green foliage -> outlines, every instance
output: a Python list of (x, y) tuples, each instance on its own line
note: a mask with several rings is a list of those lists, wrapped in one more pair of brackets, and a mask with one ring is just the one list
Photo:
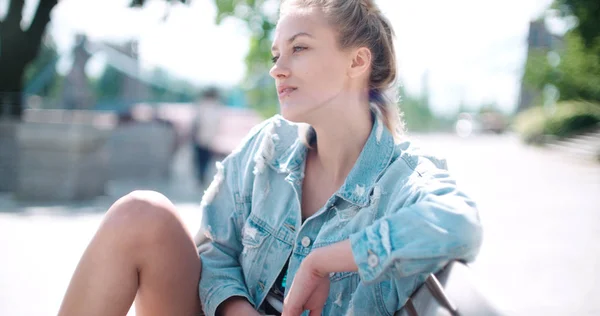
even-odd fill
[[(559, 10), (563, 17), (576, 17), (578, 22), (575, 28), (568, 31), (563, 38), (562, 44), (557, 48), (560, 58), (560, 62), (552, 67), (549, 62), (547, 52), (543, 50), (529, 51), (523, 81), (528, 88), (540, 91), (547, 85), (553, 85), (559, 90), (559, 103), (553, 107), (537, 106), (518, 114), (514, 122), (514, 128), (524, 141), (530, 143), (544, 143), (548, 137), (564, 138), (597, 127), (600, 122), (600, 3), (596, 0), (556, 0), (552, 7)], [(540, 98), (534, 103), (540, 105), (545, 101)]]
[(25, 71), (24, 80), (26, 89), (29, 88), (27, 92), (47, 98), (54, 99), (58, 98), (61, 92), (64, 79), (65, 78), (56, 72), (56, 63), (59, 57), (54, 44), (52, 41), (47, 41), (41, 45), (40, 50), (36, 58), (26, 67)]
[[(217, 7), (217, 24), (229, 17), (237, 18), (242, 21), (247, 25), (250, 32), (249, 45), (249, 51), (245, 59), (246, 67), (246, 76), (244, 84), (245, 89), (248, 96), (248, 104), (264, 116), (268, 117), (278, 112), (278, 103), (276, 89), (272, 80), (268, 76), (268, 72), (271, 66), (271, 39), (276, 23), (276, 16), (269, 15), (266, 11), (266, 6), (269, 1), (261, 0), (214, 0)], [(272, 0), (270, 4), (275, 3)]]
[(406, 129), (409, 132), (427, 132), (437, 130), (449, 130), (453, 124), (452, 120), (437, 116), (431, 110), (429, 102), (429, 92), (426, 90), (423, 96), (417, 97), (408, 94), (404, 89), (400, 89), (399, 93), (401, 97), (399, 104), (400, 110), (402, 111)]
[[(154, 102), (192, 102), (197, 96), (198, 88), (184, 80), (174, 77), (165, 70), (161, 68), (154, 68), (147, 83), (149, 91), (148, 98), (142, 101)], [(97, 99), (101, 101), (122, 99), (123, 88), (123, 84), (127, 75), (113, 67), (107, 66), (101, 76), (97, 79), (91, 82), (91, 86)], [(142, 100), (127, 100), (130, 101), (140, 101)]]
[(420, 99), (406, 96), (401, 99), (400, 105), (400, 109), (402, 110), (407, 130), (411, 132), (416, 131), (424, 131), (433, 129), (435, 126), (435, 118), (430, 109), (427, 103)]
[(272, 79), (266, 75), (261, 77), (257, 75), (256, 80), (246, 90), (246, 96), (248, 104), (262, 116), (266, 118), (278, 113), (279, 109), (279, 102), (277, 97), (277, 93), (275, 85)]
[(102, 74), (97, 81), (92, 84), (94, 92), (97, 98), (109, 99), (118, 98), (121, 96), (121, 92), (124, 79), (123, 78), (123, 74), (119, 71), (112, 67), (107, 66)]
[(597, 0), (557, 0), (553, 6), (561, 12), (563, 16), (573, 16), (577, 18), (578, 22), (575, 31), (581, 35), (584, 44), (586, 48), (591, 48), (598, 45), (598, 41), (600, 36), (600, 2)]
[[(580, 100), (590, 101), (593, 106), (600, 107), (600, 3), (596, 0), (555, 0), (551, 8), (557, 10), (563, 18), (576, 18), (577, 22), (575, 27), (566, 33), (561, 44), (556, 49), (560, 56), (560, 61), (556, 67), (552, 67), (548, 61), (547, 52), (543, 50), (531, 50), (528, 55), (523, 79), (526, 86), (530, 89), (540, 91), (547, 85), (553, 85), (559, 90), (559, 101)], [(550, 134), (560, 136), (562, 132), (549, 128)], [(544, 100), (540, 96), (533, 102), (538, 105), (542, 104)], [(540, 109), (532, 111), (529, 115), (536, 113)], [(546, 121), (542, 116), (539, 121)], [(566, 131), (571, 130), (567, 126)]]
[[(548, 63), (546, 52), (542, 50), (530, 51), (525, 70), (524, 80), (526, 85), (533, 89), (542, 90), (546, 84), (552, 84), (556, 86), (560, 92), (560, 100), (580, 100), (600, 101), (600, 59), (593, 51), (585, 49), (582, 39), (578, 33), (574, 32), (569, 32), (564, 38), (564, 49), (560, 54), (560, 63), (554, 70)], [(593, 49), (600, 52), (600, 40)]]
[(600, 41), (597, 42), (593, 50), (586, 50), (583, 45), (582, 38), (576, 33), (569, 33), (565, 38), (565, 51), (562, 57), (561, 63), (558, 67), (557, 83), (562, 96), (561, 100), (571, 100), (578, 99), (600, 101), (600, 60), (599, 56), (594, 50), (600, 53)]
[(154, 68), (150, 76), (149, 99), (155, 102), (189, 102), (196, 99), (199, 89), (185, 80), (175, 77), (167, 71), (161, 68)]
[(549, 135), (561, 138), (568, 137), (594, 127), (600, 123), (600, 104), (596, 103), (571, 101), (558, 103), (554, 110), (549, 110), (539, 106), (531, 108), (517, 115), (515, 119), (514, 128), (524, 141), (528, 143), (540, 143), (544, 141), (545, 137)]

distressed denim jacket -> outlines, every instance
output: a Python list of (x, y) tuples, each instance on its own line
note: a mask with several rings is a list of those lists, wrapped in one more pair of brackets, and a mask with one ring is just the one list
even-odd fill
[(444, 161), (419, 154), (409, 142), (395, 143), (392, 135), (379, 119), (375, 119), (371, 133), (356, 163), (342, 186), (319, 211), (302, 222), (300, 200), (307, 148), (298, 136), (298, 125), (289, 122), (277, 115), (254, 128), (237, 150), (216, 166), (218, 171), (202, 200), (202, 227), (199, 233), (205, 238), (199, 248), (202, 266), (199, 294), (206, 315), (214, 315), (218, 306), (232, 296), (244, 297), (259, 310), (282, 269), (289, 259), (287, 285), (291, 283), (302, 261), (312, 250), (350, 239), (354, 259), (359, 268), (357, 272), (330, 273), (330, 292), (322, 315), (392, 315), (402, 307), (410, 295), (425, 279), (429, 273), (437, 271), (452, 259), (474, 260), (481, 244), (482, 232), (475, 203), (458, 189), (454, 180), (447, 172)]

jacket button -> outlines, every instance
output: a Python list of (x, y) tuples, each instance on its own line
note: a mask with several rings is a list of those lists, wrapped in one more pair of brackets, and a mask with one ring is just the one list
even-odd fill
[(373, 268), (377, 267), (379, 263), (379, 259), (378, 258), (375, 254), (371, 253), (367, 258), (368, 264), (371, 268)]
[(309, 247), (311, 243), (311, 239), (307, 236), (306, 236), (302, 238), (301, 243), (303, 247)]

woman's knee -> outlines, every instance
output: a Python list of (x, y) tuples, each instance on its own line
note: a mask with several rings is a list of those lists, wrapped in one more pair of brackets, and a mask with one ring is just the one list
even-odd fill
[(124, 196), (115, 202), (108, 211), (103, 222), (103, 226), (108, 229), (117, 234), (123, 234), (123, 237), (133, 237), (139, 242), (143, 241), (145, 237), (153, 239), (161, 236), (164, 238), (170, 236), (175, 232), (185, 231), (185, 227), (172, 202), (166, 197), (160, 193), (153, 191), (141, 191), (134, 191)]

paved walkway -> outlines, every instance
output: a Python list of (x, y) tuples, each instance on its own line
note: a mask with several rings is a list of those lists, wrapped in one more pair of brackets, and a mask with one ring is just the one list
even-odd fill
[[(485, 230), (485, 241), (473, 272), (485, 292), (509, 315), (600, 315), (600, 285), (600, 181), (600, 164), (586, 163), (549, 151), (522, 146), (514, 138), (507, 136), (483, 136), (467, 139), (460, 139), (450, 135), (417, 135), (427, 148), (434, 149), (448, 158), (450, 169), (461, 185), (478, 203)], [(55, 315), (68, 282), (81, 254), (97, 228), (105, 210), (119, 195), (131, 189), (134, 185), (121, 183), (113, 186), (109, 197), (86, 203), (48, 206), (19, 205), (3, 194), (0, 198), (0, 316)], [(147, 184), (174, 199), (189, 229), (194, 232), (199, 226), (198, 204), (201, 190), (195, 187), (185, 167), (187, 156), (182, 154), (177, 165), (178, 180), (169, 184)]]
[(464, 189), (477, 201), (484, 228), (484, 243), (473, 271), (491, 298), (510, 315), (600, 315), (600, 285), (600, 195), (600, 164), (583, 161), (555, 151), (522, 146), (516, 139), (509, 137), (482, 136), (464, 140), (442, 135), (418, 136), (430, 148), (436, 148), (448, 158), (450, 169)]
[[(143, 184), (132, 182), (111, 183), (106, 196), (88, 202), (48, 205), (18, 203), (11, 199), (10, 194), (0, 194), (0, 281), (0, 316), (23, 316), (56, 315), (72, 274), (83, 252), (100, 224), (103, 214), (113, 202), (121, 196), (135, 189), (152, 189), (162, 192), (175, 202), (190, 232), (196, 232), (200, 225), (198, 206), (204, 189), (197, 186), (190, 170), (190, 152), (187, 148), (178, 153), (174, 169), (174, 180), (165, 183), (157, 182), (147, 182)], [(133, 308), (129, 315), (135, 314)]]

